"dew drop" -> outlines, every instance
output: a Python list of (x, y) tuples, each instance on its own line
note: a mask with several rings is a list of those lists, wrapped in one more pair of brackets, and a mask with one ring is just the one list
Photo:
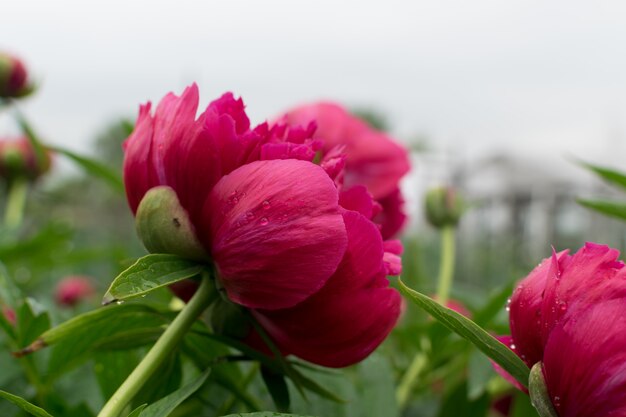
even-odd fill
[(511, 344), (510, 347), (510, 349), (515, 350), (516, 349), (516, 345), (515, 344)]
[(262, 203), (262, 206), (264, 210), (269, 210), (271, 207), (271, 205), (269, 201), (268, 200), (264, 200)]
[(560, 405), (560, 398), (559, 396), (555, 396), (553, 399), (553, 405), (556, 407), (560, 407), (561, 403)]
[(116, 304), (119, 305), (123, 304), (124, 301), (120, 300), (118, 300), (117, 299)]
[(260, 220), (260, 224), (263, 226), (267, 225), (269, 222), (268, 218), (266, 217), (262, 217)]

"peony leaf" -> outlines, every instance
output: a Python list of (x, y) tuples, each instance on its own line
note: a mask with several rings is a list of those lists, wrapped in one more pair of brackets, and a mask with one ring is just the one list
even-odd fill
[(40, 417), (52, 417), (50, 414), (41, 408), (34, 405), (22, 398), (13, 394), (0, 390), (0, 397), (14, 404), (29, 414), (33, 416)]
[(604, 180), (610, 183), (621, 187), (626, 189), (626, 173), (621, 172), (616, 170), (592, 164), (582, 161), (578, 161), (579, 164), (584, 167), (595, 173), (599, 176)]
[(586, 207), (606, 215), (618, 218), (622, 220), (626, 220), (626, 203), (622, 202), (602, 200), (577, 199), (578, 203)]
[(474, 322), (462, 315), (441, 305), (432, 299), (420, 293), (409, 288), (399, 279), (399, 284), (401, 292), (416, 304), (430, 314), (445, 326), (470, 342), (491, 359), (498, 364), (524, 386), (528, 386), (529, 370), (522, 360), (511, 350), (488, 333)]
[(127, 417), (139, 417), (141, 413), (147, 406), (147, 404), (142, 404), (144, 405), (141, 405), (132, 411)]
[(236, 414), (232, 414), (222, 417), (314, 417), (312, 416), (304, 416), (292, 414), (284, 414), (273, 412), (266, 411), (264, 412), (246, 413)]
[(290, 407), (290, 397), (284, 374), (277, 373), (262, 365), (261, 370), (261, 375), (266, 386), (278, 411), (288, 412)]
[(115, 190), (121, 193), (124, 193), (124, 184), (121, 177), (113, 169), (94, 159), (79, 155), (72, 151), (56, 146), (46, 146), (51, 151), (64, 155), (80, 166), (84, 171), (92, 176), (100, 178), (106, 182)]
[(208, 377), (211, 370), (211, 368), (209, 368), (193, 381), (145, 408), (139, 415), (139, 417), (168, 417), (172, 411), (185, 400), (199, 389), (204, 383)]
[(199, 274), (206, 267), (196, 262), (183, 259), (175, 255), (163, 254), (150, 254), (139, 259), (130, 267), (117, 276), (109, 288), (103, 299), (103, 305), (144, 295), (151, 291), (185, 279), (191, 278)]

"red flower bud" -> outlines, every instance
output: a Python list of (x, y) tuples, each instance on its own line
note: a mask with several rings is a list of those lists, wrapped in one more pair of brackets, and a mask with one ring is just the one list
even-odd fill
[(49, 153), (44, 151), (40, 160), (30, 141), (26, 137), (13, 140), (4, 139), (0, 141), (0, 177), (10, 182), (18, 178), (24, 178), (33, 181), (50, 170), (51, 164), (51, 158)]
[(56, 288), (55, 295), (56, 300), (59, 305), (71, 307), (91, 296), (95, 293), (91, 280), (87, 277), (83, 276), (68, 276), (59, 282)]
[(27, 82), (28, 75), (25, 67), (21, 61), (17, 58), (8, 54), (0, 53), (0, 98), (16, 98), (25, 96), (29, 94), (33, 91), (33, 86)]

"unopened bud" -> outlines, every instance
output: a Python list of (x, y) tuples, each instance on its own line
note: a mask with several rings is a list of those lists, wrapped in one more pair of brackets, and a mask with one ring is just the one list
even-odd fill
[(550, 398), (550, 395), (548, 391), (543, 370), (543, 362), (537, 362), (531, 369), (529, 379), (529, 386), (528, 386), (531, 402), (541, 417), (559, 417)]
[(425, 206), (426, 218), (430, 224), (437, 228), (457, 225), (464, 210), (465, 205), (462, 199), (453, 188), (447, 187), (439, 187), (431, 189), (426, 195)]
[(71, 307), (91, 296), (96, 292), (89, 278), (82, 276), (68, 276), (59, 282), (56, 288), (55, 298), (59, 305)]
[(51, 158), (49, 153), (44, 151), (41, 158), (37, 158), (37, 153), (28, 139), (22, 138), (14, 140), (0, 140), (0, 177), (10, 182), (18, 178), (25, 178), (32, 181), (49, 171), (51, 166)]
[(17, 58), (8, 54), (0, 53), (0, 98), (16, 98), (23, 97), (31, 93), (34, 89), (33, 85), (28, 82), (28, 75), (25, 67), (21, 61)]
[(210, 258), (196, 236), (195, 229), (190, 220), (187, 212), (182, 206), (174, 190), (167, 186), (159, 186), (151, 189), (145, 194), (138, 207), (136, 215), (136, 227), (139, 236), (147, 250), (152, 253), (174, 254), (184, 258), (203, 261)]

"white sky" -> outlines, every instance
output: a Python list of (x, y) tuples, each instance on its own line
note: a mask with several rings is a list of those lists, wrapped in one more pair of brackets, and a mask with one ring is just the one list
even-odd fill
[[(84, 151), (97, 131), (118, 115), (135, 115), (138, 104), (149, 99), (156, 101), (170, 90), (179, 91), (193, 80), (201, 87), (203, 105), (228, 90), (243, 97), (253, 122), (259, 122), (295, 104), (321, 98), (333, 99), (349, 105), (375, 106), (388, 114), (398, 137), (426, 134), (433, 147), (473, 155), (496, 149), (537, 156), (575, 154), (591, 160), (620, 164), (626, 149), (626, 1), (438, 0), (427, 1), (279, 0), (73, 1), (0, 0), (0, 48), (22, 55), (41, 84), (41, 91), (23, 106), (29, 117), (48, 140)], [(6, 119), (0, 119), (0, 128), (6, 128)]]

